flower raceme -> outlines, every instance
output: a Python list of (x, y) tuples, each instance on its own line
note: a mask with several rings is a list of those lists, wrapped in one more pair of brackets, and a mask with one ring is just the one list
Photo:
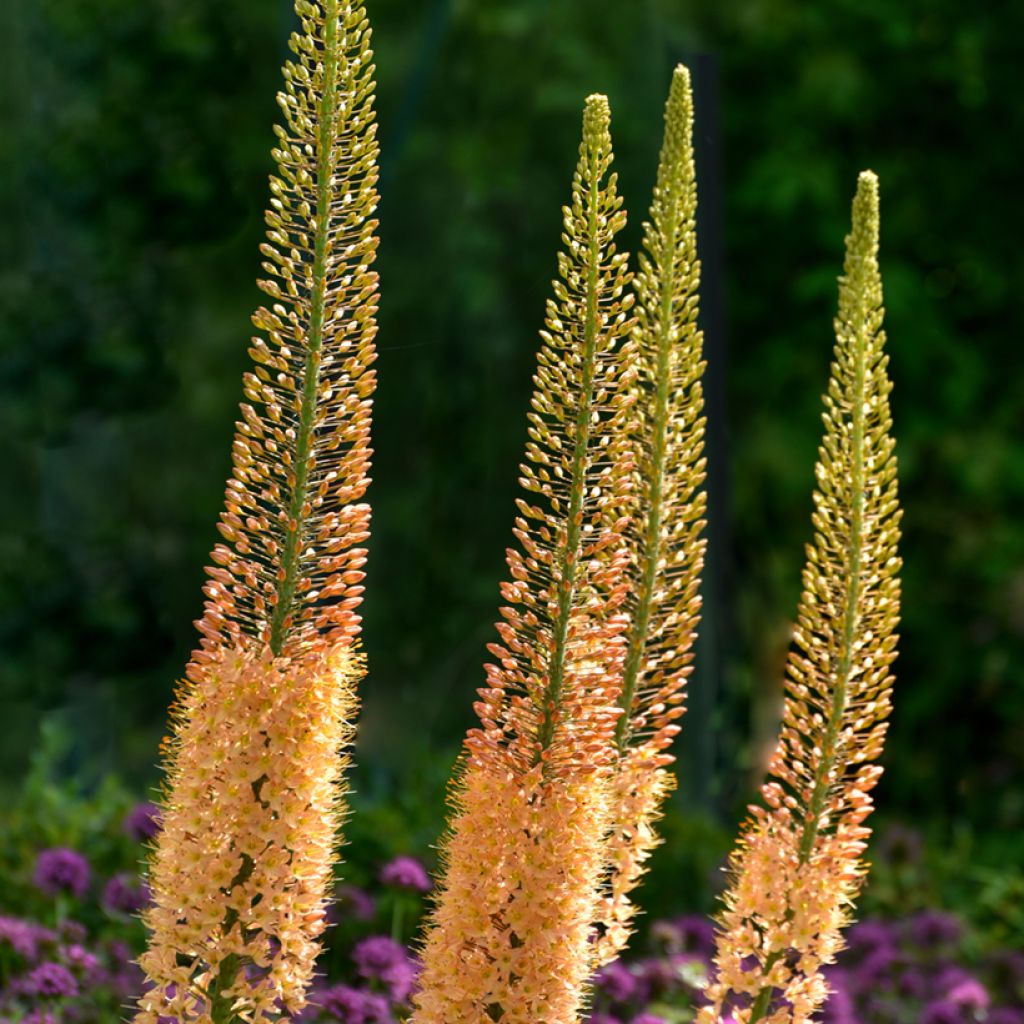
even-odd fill
[(504, 1024), (575, 1023), (593, 962), (591, 939), (604, 874), (623, 644), (624, 552), (622, 541), (632, 460), (620, 424), (632, 401), (621, 344), (629, 328), (626, 256), (617, 252), (614, 239), (626, 220), (613, 172), (608, 103), (603, 96), (591, 96), (585, 106), (582, 138), (570, 205), (564, 210), (564, 249), (542, 336), (521, 482), (529, 497), (520, 499), (514, 533), (519, 545), (507, 552), (512, 581), (502, 586), (503, 619), (477, 707), (481, 725), (469, 733), (453, 790), (453, 812), (443, 850), (445, 870), (423, 948), (423, 969), (413, 1017), (414, 1024), (465, 1024), (501, 1020)]
[(172, 716), (172, 734), (164, 749), (167, 780), (149, 876), (154, 904), (144, 913), (150, 944), (141, 961), (149, 982), (135, 1019), (140, 1024), (162, 1021), (259, 1024), (302, 1009), (324, 925), (325, 900), (343, 808), (343, 750), (350, 739), (363, 660), (355, 649), (370, 508), (362, 501), (368, 482), (377, 280), (375, 272), (377, 151), (373, 105), (374, 81), (369, 29), (362, 5), (350, 0), (295, 0), (301, 28), (290, 40), (295, 59), (286, 63), (270, 202), (261, 287), (272, 303), (252, 318), (260, 334), (252, 342), (253, 369), (244, 378), (245, 400), (233, 447), (233, 469), (219, 526), (224, 539), (213, 551), (199, 646), (188, 666)]
[(781, 734), (762, 793), (764, 806), (755, 807), (731, 861), (732, 875), (717, 941), (717, 978), (708, 991), (710, 1004), (701, 1014), (701, 1024), (712, 1024), (730, 1010), (739, 1023), (803, 1024), (825, 1001), (828, 986), (821, 970), (841, 947), (841, 930), (866, 869), (861, 858), (869, 831), (863, 823), (872, 809), (870, 793), (882, 770), (876, 763), (882, 749), (890, 703), (900, 595), (897, 552), (899, 513), (884, 340), (881, 284), (877, 260), (879, 223), (877, 178), (866, 171), (859, 178), (840, 291), (835, 358), (825, 404), (825, 434), (818, 458), (813, 543), (809, 546), (795, 636), (796, 648), (789, 658)]
[(659, 841), (655, 828), (665, 798), (674, 785), (667, 749), (678, 732), (686, 680), (690, 672), (700, 608), (699, 588), (704, 556), (704, 460), (703, 456), (702, 335), (697, 326), (700, 267), (696, 250), (696, 184), (692, 142), (693, 107), (689, 71), (682, 65), (675, 70), (665, 112), (665, 134), (649, 220), (644, 226), (643, 248), (633, 283), (637, 315), (625, 352), (634, 371), (632, 416), (628, 423), (628, 445), (636, 455), (627, 541), (628, 559), (626, 608), (629, 618), (620, 702), (623, 711), (616, 728), (618, 755), (612, 786), (612, 827), (608, 842), (609, 880), (599, 920), (598, 963), (607, 963), (622, 950), (631, 933), (635, 908), (629, 896), (641, 880), (649, 855)]

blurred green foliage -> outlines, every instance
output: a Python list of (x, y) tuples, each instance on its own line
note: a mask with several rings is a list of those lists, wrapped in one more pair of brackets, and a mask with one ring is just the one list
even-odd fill
[[(729, 582), (717, 615), (729, 623), (720, 723), (730, 738), (717, 768), (723, 793), (742, 793), (769, 732), (809, 520), (820, 393), (827, 376), (836, 281), (856, 171), (871, 165), (883, 182), (883, 257), (905, 514), (905, 615), (895, 715), (881, 802), (909, 819), (964, 820), (987, 832), (1024, 835), (1024, 529), (1022, 322), (1024, 206), (1015, 200), (1024, 109), (1018, 101), (1024, 8), (1005, 2), (834, 0), (814, 6), (792, 0), (650, 0), (622, 6), (563, 0), (374, 0), (383, 149), (381, 360), (375, 431), (374, 533), (365, 641), (371, 659), (357, 780), (372, 789), (381, 766), (398, 779), (414, 775), (465, 728), (497, 606), (536, 337), (554, 259), (583, 96), (598, 90), (610, 95), (622, 188), (633, 215), (627, 241), (635, 247), (654, 172), (662, 105), (672, 63), (691, 53), (718, 55), (722, 118), (730, 507), (712, 508), (729, 544), (715, 554)], [(213, 540), (255, 286), (278, 72), (290, 19), (284, 0), (157, 0), (41, 0), (8, 11), (3, 62), (0, 213), (7, 256), (0, 267), (0, 684), (7, 727), (0, 762), (9, 785), (23, 775), (41, 716), (57, 711), (77, 732), (71, 759), (150, 775), (171, 685), (191, 649), (204, 558)]]

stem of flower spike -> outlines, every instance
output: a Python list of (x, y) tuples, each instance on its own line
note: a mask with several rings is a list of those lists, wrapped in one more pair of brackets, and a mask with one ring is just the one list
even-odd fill
[(582, 526), (582, 514), (585, 492), (586, 457), (590, 441), (598, 322), (598, 273), (601, 254), (598, 239), (601, 166), (599, 130), (607, 127), (607, 102), (590, 97), (585, 116), (585, 137), (588, 151), (587, 168), (588, 236), (586, 300), (582, 360), (583, 374), (570, 476), (570, 499), (566, 517), (567, 527), (565, 545), (561, 557), (557, 614), (553, 632), (553, 649), (550, 662), (549, 681), (544, 701), (543, 719), (538, 738), (538, 760), (550, 745), (554, 737), (564, 677)]
[(233, 1012), (233, 999), (222, 994), (231, 987), (237, 977), (240, 967), (239, 959), (236, 954), (231, 954), (221, 963), (217, 976), (208, 990), (208, 998), (210, 1009), (210, 1016), (213, 1024), (241, 1024), (240, 1019)]
[(331, 214), (331, 183), (337, 98), (338, 38), (338, 0), (324, 0), (325, 16), (323, 65), (324, 93), (318, 114), (317, 167), (316, 195), (317, 201), (311, 280), (310, 307), (303, 386), (291, 485), (291, 497), (286, 514), (284, 547), (270, 628), (269, 646), (275, 655), (280, 655), (290, 623), (299, 571), (305, 525), (310, 456), (313, 440), (313, 424), (319, 393), (320, 370), (327, 283), (326, 279), (327, 247)]

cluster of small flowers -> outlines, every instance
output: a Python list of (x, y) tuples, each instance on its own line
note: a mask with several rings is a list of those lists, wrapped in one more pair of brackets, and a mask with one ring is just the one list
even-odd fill
[[(849, 930), (849, 946), (825, 972), (831, 992), (822, 1016), (822, 1024), (1024, 1024), (1024, 951), (1000, 950), (981, 960), (972, 972), (963, 967), (963, 929), (957, 918), (942, 911), (924, 911), (902, 921), (864, 920)], [(588, 1024), (669, 1024), (690, 1019), (706, 1003), (704, 992), (714, 975), (712, 927), (703, 917), (686, 917), (654, 923), (651, 938), (662, 947), (658, 955), (630, 963), (617, 960), (600, 971), (595, 979), (595, 994)]]
[(848, 946), (835, 966), (826, 970), (832, 993), (823, 1013), (823, 1024), (868, 1024), (912, 1020), (920, 1024), (1024, 1024), (1024, 951), (1001, 950), (986, 957), (974, 972), (961, 966), (962, 926), (951, 914), (928, 910), (899, 923), (868, 919), (854, 925), (848, 932)]
[[(50, 908), (49, 925), (0, 913), (0, 1021), (39, 1024), (119, 1019), (141, 990), (142, 976), (133, 959), (141, 952), (142, 931), (135, 916), (148, 897), (144, 884), (125, 870), (101, 879), (80, 852), (63, 848), (41, 851), (31, 872), (32, 887)], [(967, 937), (956, 917), (928, 910), (900, 921), (864, 920), (848, 930), (848, 947), (826, 973), (831, 993), (821, 1024), (1024, 1024), (1024, 951), (1003, 950), (980, 959), (963, 956)], [(410, 856), (397, 856), (381, 867), (370, 890), (340, 883), (328, 915), (332, 925), (308, 1004), (293, 1024), (397, 1024), (408, 1019), (420, 964), (408, 942), (418, 933), (424, 895), (432, 886), (424, 864)], [(692, 916), (654, 921), (649, 928), (651, 955), (613, 961), (596, 974), (588, 1024), (681, 1024), (692, 1021), (706, 1001), (707, 986), (714, 981), (712, 924), (704, 917)], [(125, 820), (125, 831), (138, 843), (150, 841), (159, 829), (158, 811), (151, 805), (140, 805)]]
[[(51, 1021), (105, 1019), (95, 1015), (103, 1011), (118, 1014), (121, 1008), (139, 989), (142, 976), (134, 962), (138, 950), (112, 927), (102, 939), (91, 938), (86, 926), (74, 918), (58, 918), (52, 928), (20, 917), (0, 916), (0, 1020), (15, 1020), (30, 1024), (47, 1024)], [(33, 880), (36, 889), (55, 901), (64, 900), (68, 909), (82, 909), (91, 888), (92, 872), (86, 859), (70, 849), (44, 850), (37, 859)], [(136, 913), (147, 897), (143, 884), (132, 884), (127, 874), (118, 874), (103, 887), (100, 904), (111, 925), (133, 924), (128, 915)]]

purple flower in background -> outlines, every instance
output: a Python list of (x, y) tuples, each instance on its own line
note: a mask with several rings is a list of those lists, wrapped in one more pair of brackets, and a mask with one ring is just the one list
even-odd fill
[(919, 945), (928, 948), (954, 942), (960, 937), (962, 929), (958, 919), (951, 914), (941, 911), (925, 911), (918, 914), (911, 920), (910, 929), (911, 938)]
[(40, 1009), (34, 1009), (21, 1019), (21, 1024), (58, 1024), (56, 1016), (48, 1011)]
[(77, 943), (83, 943), (86, 939), (88, 932), (86, 926), (81, 922), (71, 919), (66, 919), (60, 925), (60, 936), (66, 944)]
[(143, 883), (136, 885), (132, 884), (131, 876), (122, 873), (112, 877), (103, 889), (102, 902), (105, 908), (113, 912), (131, 916), (137, 913), (149, 902), (149, 888)]
[(633, 974), (620, 960), (615, 960), (599, 969), (594, 976), (593, 982), (595, 987), (605, 994), (613, 1002), (624, 1003), (634, 998), (637, 994), (639, 986), (637, 978)]
[(336, 901), (332, 908), (336, 912), (338, 917), (349, 917), (361, 921), (369, 921), (375, 916), (376, 908), (373, 898), (364, 890), (354, 885), (344, 884), (337, 887), (336, 892)]
[(387, 936), (381, 935), (362, 939), (353, 949), (352, 958), (361, 976), (370, 980), (378, 980), (386, 985), (393, 1001), (401, 1003), (406, 1001), (411, 994), (417, 977), (416, 967), (411, 960), (407, 949)]
[(126, 816), (123, 822), (123, 829), (135, 842), (143, 842), (153, 838), (159, 832), (161, 825), (161, 810), (151, 802), (144, 802), (134, 807)]
[(894, 967), (900, 959), (895, 947), (881, 945), (874, 948), (868, 954), (853, 971), (852, 980), (856, 989), (863, 991), (871, 989), (876, 987), (890, 976)]
[(920, 1017), (920, 1024), (965, 1024), (965, 1017), (961, 1008), (945, 999), (930, 1002), (924, 1009)]
[(104, 973), (98, 957), (82, 946), (77, 944), (61, 948), (60, 952), (64, 962), (85, 980), (91, 982), (95, 982), (101, 978)]
[(890, 948), (894, 946), (896, 940), (893, 930), (889, 924), (875, 920), (865, 920), (856, 923), (850, 928), (847, 937), (847, 945), (851, 951), (868, 952), (879, 947)]
[(40, 945), (55, 941), (56, 937), (55, 933), (33, 922), (11, 917), (0, 916), (0, 943), (6, 943), (21, 957), (31, 962), (38, 958)]
[(920, 969), (912, 968), (902, 971), (897, 980), (897, 990), (902, 995), (914, 999), (923, 999), (931, 989), (930, 982)]
[(80, 854), (70, 849), (62, 848), (41, 851), (37, 859), (34, 874), (34, 882), (37, 888), (46, 894), (52, 896), (62, 892), (69, 892), (80, 898), (88, 888), (90, 880), (90, 869), (87, 860)]
[(857, 1024), (857, 1018), (853, 998), (847, 986), (847, 980), (846, 973), (841, 969), (833, 967), (827, 967), (824, 972), (828, 982), (830, 993), (823, 1009), (822, 1020), (827, 1024)]
[(932, 984), (932, 989), (935, 994), (946, 995), (952, 990), (965, 982), (972, 980), (972, 975), (965, 969), (955, 964), (945, 963), (940, 969)]
[(986, 1019), (986, 1024), (1024, 1024), (1024, 1010), (1007, 1007), (994, 1007), (988, 1013)]
[(406, 948), (385, 934), (366, 938), (358, 942), (352, 951), (352, 959), (363, 977), (374, 979), (380, 977), (381, 972), (405, 960), (407, 956)]
[(683, 951), (694, 952), (709, 956), (714, 952), (715, 944), (715, 928), (711, 921), (701, 915), (685, 915), (675, 920), (675, 924), (682, 936), (683, 942)]
[(338, 985), (324, 991), (320, 999), (320, 1004), (325, 1013), (344, 1024), (389, 1024), (392, 1019), (387, 1001), (384, 997), (371, 993), (358, 990), (346, 985)]
[(382, 869), (379, 876), (382, 883), (396, 887), (409, 889), (421, 892), (428, 892), (431, 887), (431, 881), (423, 865), (413, 857), (401, 855), (388, 862)]
[(969, 977), (949, 989), (946, 994), (946, 999), (961, 1007), (979, 1010), (987, 1008), (991, 1000), (988, 992), (982, 984), (975, 978)]
[(65, 966), (52, 962), (46, 962), (31, 970), (24, 982), (24, 989), (28, 994), (44, 998), (72, 998), (78, 995), (79, 989), (76, 979)]
[(399, 1004), (407, 1002), (415, 989), (418, 978), (418, 962), (408, 958), (382, 971), (381, 979), (387, 987), (389, 995), (393, 1003)]
[(667, 1024), (663, 1017), (653, 1014), (645, 1012), (632, 1018), (629, 1024)]

